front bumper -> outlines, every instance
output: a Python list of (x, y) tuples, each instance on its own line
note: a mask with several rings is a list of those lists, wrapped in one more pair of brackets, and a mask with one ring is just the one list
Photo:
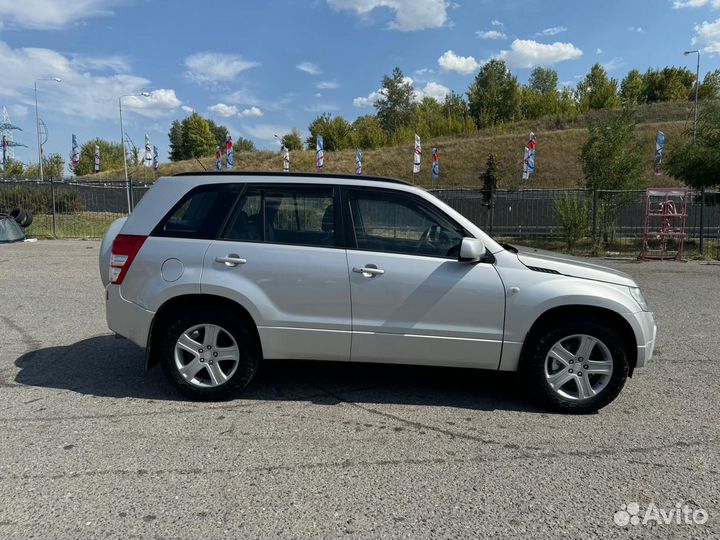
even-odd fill
[(653, 356), (656, 342), (657, 332), (657, 327), (655, 323), (653, 313), (649, 312), (639, 312), (627, 316), (636, 336), (637, 345), (637, 356), (636, 367), (644, 367), (649, 363)]
[(106, 315), (108, 327), (115, 333), (128, 339), (143, 348), (147, 347), (147, 340), (155, 312), (147, 310), (134, 303), (127, 300), (122, 297), (119, 286), (109, 283), (106, 287)]

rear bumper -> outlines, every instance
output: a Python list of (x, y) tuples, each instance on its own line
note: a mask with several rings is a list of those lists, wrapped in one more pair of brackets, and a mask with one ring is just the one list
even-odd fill
[(106, 288), (106, 315), (108, 327), (115, 333), (128, 339), (141, 347), (145, 348), (147, 345), (148, 336), (155, 313), (145, 309), (123, 298), (120, 292), (120, 287), (110, 283)]

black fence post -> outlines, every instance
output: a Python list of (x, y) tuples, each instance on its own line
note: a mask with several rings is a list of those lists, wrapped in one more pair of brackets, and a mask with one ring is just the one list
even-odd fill
[(52, 234), (53, 238), (57, 238), (56, 229), (56, 202), (55, 189), (52, 175), (49, 179), (50, 183), (51, 197), (52, 223)]
[(592, 210), (592, 237), (593, 245), (597, 245), (597, 188), (593, 189)]
[(704, 256), (704, 217), (705, 195), (705, 187), (702, 187), (701, 190), (700, 222), (699, 241), (699, 247), (700, 257)]
[(490, 193), (490, 199), (488, 211), (489, 225), (488, 229), (488, 233), (491, 237), (493, 234), (494, 211), (496, 192), (495, 186), (491, 186)]

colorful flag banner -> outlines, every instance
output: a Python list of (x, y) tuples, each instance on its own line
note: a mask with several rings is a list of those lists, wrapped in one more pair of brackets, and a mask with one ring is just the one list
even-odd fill
[(70, 158), (71, 164), (71, 169), (75, 169), (78, 165), (80, 161), (80, 150), (77, 141), (76, 135), (72, 133), (72, 150)]
[(665, 135), (663, 131), (658, 131), (656, 141), (655, 164), (654, 172), (655, 176), (662, 176), (662, 160), (665, 147)]
[(222, 170), (222, 151), (220, 146), (218, 145), (216, 148), (215, 156), (216, 160), (216, 170), (219, 172), (223, 171)]
[(227, 161), (226, 165), (228, 170), (234, 169), (234, 148), (233, 141), (232, 137), (228, 133), (226, 141), (226, 157)]
[(415, 133), (415, 143), (413, 165), (413, 173), (418, 174), (421, 169), (421, 140), (419, 136)]
[(535, 160), (537, 140), (536, 135), (532, 132), (530, 132), (529, 139), (524, 151), (523, 170), (523, 175), (522, 177), (523, 181), (527, 181), (531, 175), (535, 173)]
[(157, 171), (159, 167), (159, 154), (157, 146), (153, 146), (153, 171)]
[(362, 173), (362, 151), (361, 149), (357, 149), (356, 154), (356, 175), (361, 175)]
[(318, 172), (322, 172), (324, 168), (324, 143), (322, 135), (318, 135), (316, 141), (316, 169)]
[(100, 171), (100, 148), (96, 143), (95, 147), (94, 162), (94, 170), (96, 173)]
[(440, 175), (439, 159), (439, 155), (437, 147), (432, 147), (432, 180), (438, 180)]
[(152, 165), (152, 147), (149, 138), (147, 134), (145, 134), (145, 144), (144, 159), (144, 163), (146, 168), (150, 168)]
[(288, 148), (284, 146), (282, 148), (283, 168), (283, 172), (289, 172), (290, 168), (290, 153)]

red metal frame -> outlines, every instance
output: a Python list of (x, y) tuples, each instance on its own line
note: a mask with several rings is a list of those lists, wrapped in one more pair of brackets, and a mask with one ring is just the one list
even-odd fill
[[(643, 248), (639, 258), (645, 260), (684, 260), (684, 244), (686, 236), (686, 230), (687, 208), (689, 192), (684, 188), (648, 188), (647, 193), (646, 212), (645, 217), (643, 239)], [(676, 249), (669, 249), (668, 243), (674, 239), (677, 243)]]

